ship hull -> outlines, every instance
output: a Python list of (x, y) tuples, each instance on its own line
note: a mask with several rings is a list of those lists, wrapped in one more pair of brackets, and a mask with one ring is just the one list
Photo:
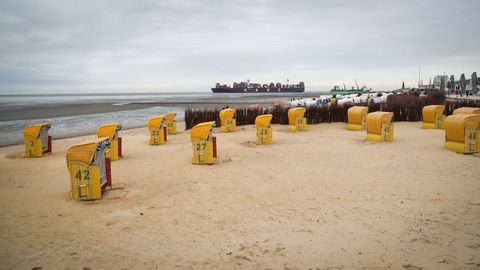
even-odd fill
[(219, 87), (215, 88), (211, 88), (212, 92), (217, 93), (290, 93), (294, 92), (296, 93), (305, 91), (305, 87), (294, 87), (286, 88), (288, 87), (276, 88), (228, 88)]

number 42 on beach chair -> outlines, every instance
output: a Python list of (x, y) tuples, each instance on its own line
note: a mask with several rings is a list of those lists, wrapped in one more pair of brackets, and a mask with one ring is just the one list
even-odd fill
[(67, 165), (70, 177), (71, 185), (71, 197), (80, 200), (94, 200), (101, 199), (104, 192), (110, 189), (112, 185), (110, 159), (106, 157), (106, 150), (110, 144), (107, 138), (101, 138), (76, 145), (69, 148), (66, 155)]

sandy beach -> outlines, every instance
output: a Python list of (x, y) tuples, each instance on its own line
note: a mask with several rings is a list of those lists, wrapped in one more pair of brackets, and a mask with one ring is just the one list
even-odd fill
[(225, 134), (217, 131), (218, 159), (214, 166), (191, 165), (192, 151), (187, 130), (168, 138), (167, 145), (149, 146), (147, 127), (122, 131), (124, 158), (112, 163), (113, 189), (100, 201), (80, 202), (69, 199), (69, 179), (64, 155), (68, 147), (94, 137), (88, 136), (57, 140), (53, 144), (53, 153), (40, 159), (23, 159), (24, 145), (0, 147), (0, 264), (2, 269), (31, 269), (36, 266), (45, 269), (81, 269), (86, 266), (95, 269), (197, 269), (478, 269), (480, 265), (480, 155), (463, 155), (443, 150), (444, 130), (421, 130), (421, 123), (397, 122), (395, 126), (395, 142), (382, 144), (363, 141), (366, 133), (347, 131), (343, 123), (311, 125), (308, 132), (288, 133), (287, 126), (273, 125), (273, 145), (256, 146), (254, 126), (240, 126), (238, 132)]

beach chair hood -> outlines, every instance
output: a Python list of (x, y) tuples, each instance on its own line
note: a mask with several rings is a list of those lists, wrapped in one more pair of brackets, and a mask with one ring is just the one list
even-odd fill
[(464, 107), (456, 109), (453, 111), (453, 115), (458, 114), (480, 114), (480, 108), (474, 107)]
[(122, 128), (121, 123), (113, 123), (115, 124), (110, 124), (104, 125), (98, 128), (97, 133), (97, 137), (107, 137), (111, 140), (114, 139), (116, 132)]
[(347, 112), (348, 116), (348, 121), (351, 125), (352, 124), (362, 125), (362, 116), (367, 115), (368, 111), (368, 107), (362, 106), (354, 106), (350, 108), (349, 108)]
[(256, 117), (255, 122), (256, 127), (258, 130), (258, 128), (263, 126), (264, 127), (269, 127), (270, 125), (270, 123), (273, 117), (273, 115), (269, 114), (264, 114), (266, 115), (261, 115)]
[(215, 123), (215, 121), (210, 121), (212, 122), (205, 122), (198, 124), (192, 128), (191, 133), (191, 140), (196, 139), (201, 139), (208, 140), (209, 137), (213, 127)]
[(168, 123), (173, 122), (174, 122), (176, 115), (176, 113), (174, 112), (170, 112), (164, 115), (165, 119), (164, 121)]
[(67, 151), (66, 158), (68, 167), (71, 162), (76, 161), (84, 163), (88, 165), (92, 163), (96, 152), (99, 145), (105, 148), (108, 144), (108, 139), (104, 137), (100, 138), (70, 147)]
[(27, 137), (33, 137), (38, 138), (40, 134), (41, 129), (45, 126), (49, 129), (50, 128), (50, 124), (48, 123), (42, 123), (38, 124), (30, 125), (24, 128), (24, 136)]
[(148, 127), (162, 127), (165, 120), (166, 119), (164, 115), (159, 115), (161, 116), (152, 117), (154, 118), (149, 119), (148, 123)]

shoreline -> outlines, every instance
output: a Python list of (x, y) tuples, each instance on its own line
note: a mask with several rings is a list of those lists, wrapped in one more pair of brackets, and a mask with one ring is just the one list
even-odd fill
[[(77, 138), (88, 137), (92, 137), (92, 136), (96, 137), (96, 132), (86, 132), (84, 133), (78, 133), (66, 136), (58, 136), (52, 137), (52, 141), (54, 142), (58, 140), (72, 139)], [(0, 145), (0, 149), (15, 146), (24, 146), (24, 141), (23, 136), (22, 134), (21, 142), (16, 143), (6, 144)], [(138, 126), (122, 127), (122, 130), (119, 132), (138, 129), (142, 129), (142, 128), (146, 127), (146, 123), (145, 126)], [(184, 126), (184, 121), (176, 122), (178, 123), (183, 123)]]
[[(205, 103), (193, 102), (130, 102), (126, 104), (116, 105), (123, 102), (108, 102), (88, 104), (49, 105), (41, 106), (33, 106), (26, 109), (24, 108), (16, 108), (0, 111), (0, 121), (34, 120), (39, 119), (63, 117), (115, 112), (128, 111), (132, 111), (157, 107), (179, 107), (184, 109), (191, 108), (213, 108), (225, 106), (231, 106), (244, 107), (252, 104), (253, 103), (248, 101), (242, 102), (233, 102), (226, 100), (218, 101)], [(273, 102), (267, 101), (260, 101), (255, 103), (265, 105), (273, 104)]]

